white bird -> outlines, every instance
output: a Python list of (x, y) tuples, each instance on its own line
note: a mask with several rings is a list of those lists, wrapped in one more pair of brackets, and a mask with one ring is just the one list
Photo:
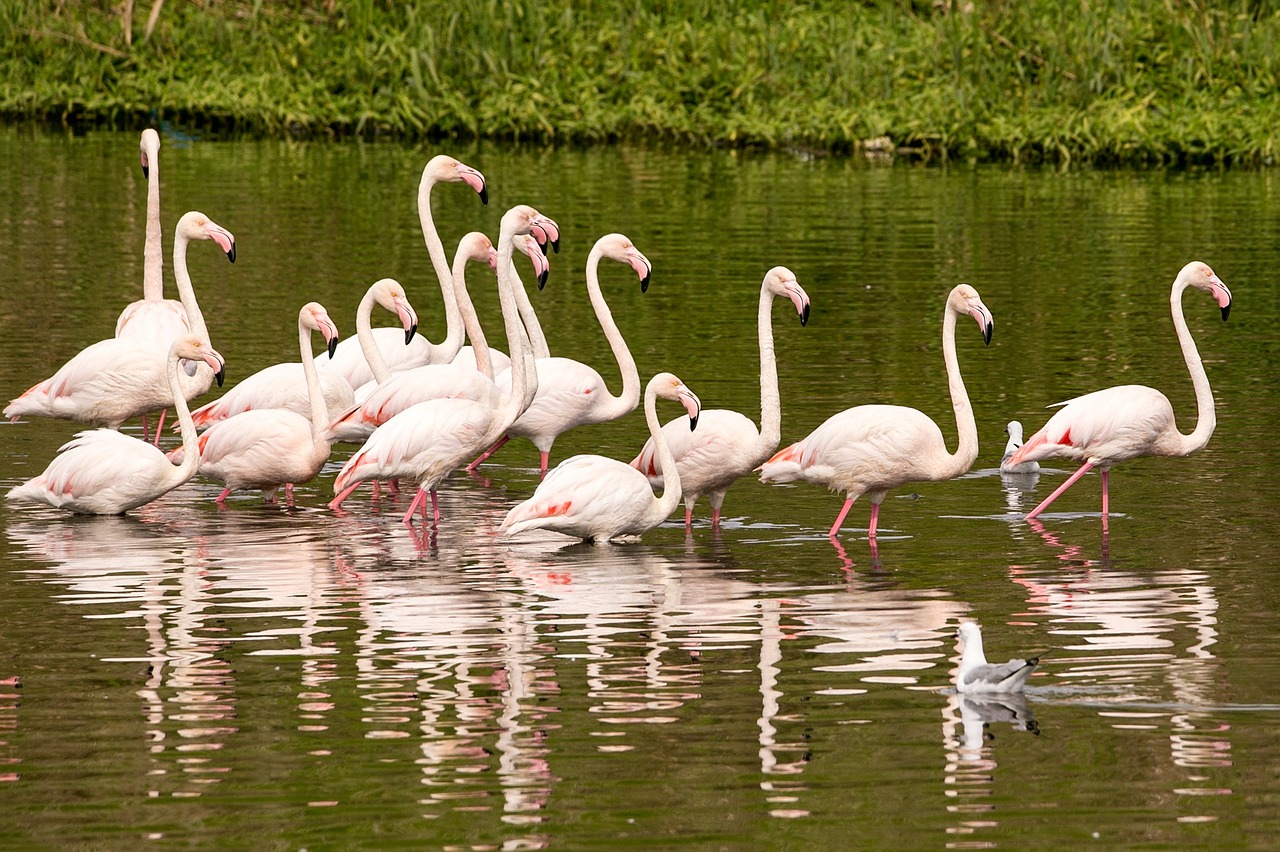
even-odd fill
[[(557, 436), (576, 426), (605, 422), (616, 419), (634, 410), (640, 399), (640, 379), (636, 364), (602, 294), (598, 278), (599, 261), (605, 257), (630, 265), (640, 278), (642, 293), (648, 289), (652, 265), (625, 235), (615, 233), (600, 237), (589, 254), (586, 269), (586, 283), (591, 304), (618, 363), (623, 381), (621, 396), (613, 396), (598, 371), (584, 363), (561, 357), (538, 358), (537, 363), (537, 394), (525, 411), (498, 441), (466, 468), (472, 471), (512, 437), (528, 437), (540, 452), (540, 472), (545, 475), (548, 467), (550, 450)], [(497, 377), (499, 388), (509, 381), (503, 374)]]
[(1229, 316), (1232, 296), (1228, 288), (1205, 263), (1194, 261), (1183, 266), (1171, 287), (1170, 304), (1174, 326), (1195, 392), (1198, 416), (1196, 427), (1188, 436), (1179, 432), (1169, 398), (1156, 389), (1140, 385), (1115, 386), (1060, 403), (1061, 409), (1010, 458), (1010, 463), (1016, 464), (1058, 457), (1083, 462), (1082, 466), (1025, 517), (1033, 519), (1095, 465), (1101, 470), (1102, 498), (1102, 523), (1105, 531), (1109, 513), (1109, 469), (1119, 462), (1145, 455), (1173, 457), (1189, 455), (1205, 447), (1215, 428), (1216, 418), (1212, 389), (1182, 311), (1182, 293), (1190, 286), (1212, 294), (1225, 321)]
[[(286, 409), (309, 419), (313, 410), (306, 382), (304, 364), (300, 362), (287, 362), (269, 366), (247, 377), (221, 397), (197, 409), (192, 416), (198, 429), (205, 429), (220, 421), (247, 411), (262, 409)], [(359, 306), (356, 320), (358, 341), (376, 357), (377, 351), (371, 331), (370, 319), (375, 303), (399, 318), (404, 331), (396, 330), (402, 344), (412, 338), (417, 325), (417, 316), (397, 281), (388, 278), (377, 281), (368, 289)], [(331, 419), (354, 404), (354, 392), (344, 378), (335, 372), (319, 372), (319, 385), (325, 405), (326, 414), (320, 425), (326, 427)], [(391, 374), (382, 372), (383, 381)]]
[[(102, 340), (80, 351), (53, 375), (10, 402), (2, 413), (13, 421), (24, 414), (52, 417), (117, 428), (126, 420), (169, 407), (174, 402), (166, 368), (167, 344), (127, 337)], [(233, 263), (237, 254), (233, 234), (194, 210), (184, 215), (177, 224), (173, 254), (178, 290), (194, 335), (208, 341), (208, 332), (194, 294), (186, 263), (187, 244), (192, 240), (214, 240)], [(192, 376), (181, 376), (183, 398), (189, 400), (207, 391), (215, 375), (202, 361)]]
[[(430, 160), (424, 168), (418, 189), (417, 204), (422, 233), (434, 269), (438, 278), (444, 303), (446, 319), (446, 337), (441, 343), (433, 344), (420, 335), (413, 337), (409, 345), (405, 346), (394, 328), (375, 329), (374, 334), (379, 349), (392, 372), (428, 363), (448, 363), (458, 354), (464, 335), (462, 322), (453, 293), (453, 286), (444, 246), (435, 227), (430, 200), (432, 188), (439, 182), (464, 182), (478, 193), (483, 204), (487, 205), (488, 197), (485, 179), (479, 171), (449, 156), (439, 155)], [(361, 348), (355, 341), (347, 340), (341, 344), (333, 357), (322, 355), (315, 360), (321, 373), (332, 370), (345, 378), (353, 389), (372, 381), (374, 376)]]
[(559, 238), (556, 224), (529, 206), (519, 205), (503, 215), (498, 246), (499, 290), (504, 324), (514, 365), (512, 385), (501, 391), (495, 404), (462, 399), (435, 399), (415, 404), (378, 427), (341, 470), (334, 484), (335, 498), (329, 505), (334, 511), (362, 481), (370, 479), (413, 478), (419, 489), (402, 522), (409, 524), (413, 514), (421, 505), (425, 522), (425, 500), (430, 495), (436, 527), (440, 520), (436, 489), (446, 476), (504, 433), (522, 410), (526, 400), (526, 384), (537, 380), (515, 302), (511, 273), (514, 235), (532, 232), (542, 242)]
[[(310, 331), (322, 333), (329, 352), (337, 345), (339, 337), (337, 328), (321, 304), (312, 302), (303, 306), (298, 316), (298, 334), (301, 362), (310, 409), (309, 417), (284, 408), (266, 408), (243, 411), (213, 424), (199, 438), (199, 473), (226, 486), (215, 501), (222, 505), (233, 490), (262, 489), (267, 502), (274, 503), (279, 486), (284, 485), (288, 504), (293, 504), (293, 485), (313, 480), (330, 456), (330, 442), (326, 435), (327, 410), (311, 348)], [(185, 447), (170, 456), (174, 461), (181, 462)]]
[[(761, 425), (759, 431), (749, 418), (733, 410), (713, 409), (701, 411), (698, 430), (690, 430), (688, 417), (680, 417), (665, 424), (662, 431), (674, 458), (683, 490), (686, 528), (691, 527), (692, 511), (700, 495), (709, 494), (712, 511), (712, 527), (719, 527), (722, 506), (728, 487), (763, 463), (776, 450), (780, 439), (781, 409), (773, 334), (771, 309), (774, 298), (780, 296), (790, 300), (799, 314), (802, 326), (807, 324), (810, 310), (809, 298), (789, 269), (780, 266), (770, 269), (764, 278), (759, 298), (758, 333), (760, 357)], [(630, 464), (647, 476), (653, 488), (662, 488), (663, 480), (657, 469), (654, 443), (650, 439)]]
[(964, 644), (960, 665), (956, 677), (956, 689), (962, 693), (1010, 693), (1023, 691), (1026, 682), (1039, 662), (1039, 656), (1027, 659), (1014, 659), (1002, 664), (989, 664), (985, 658), (979, 625), (973, 622), (965, 622), (958, 627), (957, 636)]
[(158, 157), (161, 139), (154, 129), (148, 128), (142, 132), (140, 141), (141, 167), (148, 186), (144, 251), (144, 298), (133, 302), (126, 306), (119, 316), (115, 331), (115, 337), (138, 337), (151, 342), (160, 342), (166, 346), (173, 340), (189, 331), (189, 323), (181, 301), (163, 298), (163, 252), (160, 213)]
[(846, 493), (846, 500), (828, 535), (834, 539), (856, 498), (869, 492), (872, 504), (868, 536), (875, 540), (880, 504), (890, 489), (909, 482), (948, 480), (968, 471), (978, 453), (978, 439), (975, 419), (959, 368), (955, 346), (956, 316), (967, 314), (976, 320), (988, 345), (993, 331), (993, 318), (973, 287), (961, 283), (949, 292), (944, 313), (942, 338), (944, 362), (959, 436), (956, 453), (947, 452), (942, 432), (933, 420), (914, 408), (891, 405), (865, 405), (851, 408), (832, 416), (803, 440), (783, 449), (760, 467), (763, 483), (804, 481)]
[(699, 399), (680, 379), (669, 373), (659, 373), (648, 382), (644, 396), (644, 411), (651, 438), (655, 442), (659, 470), (664, 477), (665, 487), (661, 497), (655, 496), (647, 478), (629, 464), (599, 455), (577, 455), (562, 462), (545, 477), (530, 498), (511, 509), (499, 529), (505, 536), (514, 536), (532, 529), (546, 529), (592, 541), (602, 541), (627, 536), (636, 536), (661, 524), (681, 502), (681, 479), (657, 416), (655, 400), (659, 397), (681, 402), (688, 413), (688, 429), (696, 428), (701, 407)]
[(222, 381), (224, 366), (223, 358), (196, 333), (178, 338), (170, 347), (166, 363), (172, 403), (176, 409), (188, 458), (180, 465), (174, 466), (162, 452), (151, 444), (109, 429), (82, 431), (60, 449), (59, 454), (40, 475), (12, 489), (6, 496), (11, 501), (42, 503), (80, 513), (97, 514), (119, 514), (152, 501), (191, 479), (198, 469), (197, 436), (182, 390), (180, 361), (199, 361), (209, 367), (218, 381)]
[(1023, 426), (1018, 420), (1008, 422), (1006, 429), (1009, 439), (1005, 447), (1000, 467), (1000, 473), (1034, 473), (1040, 470), (1038, 462), (1032, 461), (1014, 465), (1010, 461), (1015, 452), (1023, 445)]
[[(521, 279), (513, 267), (513, 280), (518, 311), (525, 328), (535, 358), (548, 357), (549, 353), (545, 337)], [(549, 260), (532, 235), (517, 235), (513, 243), (515, 249), (528, 256), (533, 266), (539, 290), (545, 287), (549, 274)], [(510, 357), (499, 349), (489, 348), (488, 353), (491, 369), (495, 376), (510, 369)], [(451, 363), (480, 369), (472, 343), (463, 346)], [(464, 330), (472, 327), (466, 324), (465, 311), (475, 311), (465, 288), (458, 295), (459, 312), (463, 314)]]

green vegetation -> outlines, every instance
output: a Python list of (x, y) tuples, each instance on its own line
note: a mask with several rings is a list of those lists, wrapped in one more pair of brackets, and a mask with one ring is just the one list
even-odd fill
[(848, 151), (862, 147), (910, 149), (929, 156), (1122, 162), (1272, 162), (1280, 126), (1280, 14), (1268, 0), (863, 0), (539, 0), (317, 0), (176, 0), (84, 2), (9, 0), (0, 7), (0, 117), (134, 126), (159, 117), (211, 131), (274, 135), (345, 134), (583, 141), (654, 138), (696, 143)]

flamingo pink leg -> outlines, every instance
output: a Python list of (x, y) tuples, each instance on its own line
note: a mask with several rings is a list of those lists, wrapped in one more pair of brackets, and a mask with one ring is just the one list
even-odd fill
[(1101, 470), (1102, 492), (1102, 527), (1105, 532), (1108, 528), (1109, 508), (1109, 470)]
[(363, 481), (359, 481), (349, 486), (336, 496), (328, 505), (330, 509), (335, 511), (339, 510), (343, 501), (361, 485), (363, 484)]
[(295, 506), (294, 499), (294, 487), (292, 483), (285, 483), (286, 505), (291, 508)]
[[(435, 529), (439, 527), (441, 518), (436, 490), (434, 488), (430, 490), (430, 495), (433, 513), (433, 520)], [(425, 521), (425, 503), (423, 507), (424, 519)]]
[(692, 509), (686, 506), (685, 517), (685, 523), (686, 529), (691, 529), (692, 513)]
[(874, 542), (878, 523), (878, 515), (880, 504), (873, 501), (870, 515), (869, 530), (868, 534), (870, 539)]
[(717, 528), (720, 524), (720, 519), (721, 513), (719, 508), (712, 508), (712, 524), (713, 528)]
[(423, 504), (426, 494), (423, 489), (418, 489), (412, 502), (402, 519), (402, 523), (407, 526), (412, 526), (412, 517), (419, 506)]
[(229, 487), (223, 489), (219, 496), (214, 501), (219, 504), (225, 504), (225, 501), (231, 492), (231, 490)]
[[(1091, 462), (1086, 462), (1047, 498), (1039, 505), (1025, 516), (1027, 520), (1033, 519), (1041, 513), (1055, 500), (1089, 470), (1094, 466)], [(1104, 506), (1106, 501), (1104, 497)]]
[[(161, 409), (156, 426), (154, 437), (154, 445), (158, 447), (160, 435), (162, 430), (167, 412), (167, 409)], [(145, 439), (145, 420), (144, 422), (144, 441)]]
[(837, 517), (829, 533), (829, 538), (836, 538), (839, 530), (853, 504), (854, 500), (851, 498), (847, 499)]
[(549, 459), (549, 452), (540, 452), (540, 478), (545, 478), (548, 469)]
[[(150, 440), (148, 429), (148, 418), (146, 414), (141, 414), (141, 425), (143, 434), (142, 439), (146, 441)], [(157, 447), (158, 445), (158, 435), (159, 431), (157, 428)]]
[(489, 448), (466, 467), (466, 472), (473, 472), (482, 463), (490, 457), (507, 442), (510, 440), (510, 436), (504, 435)]

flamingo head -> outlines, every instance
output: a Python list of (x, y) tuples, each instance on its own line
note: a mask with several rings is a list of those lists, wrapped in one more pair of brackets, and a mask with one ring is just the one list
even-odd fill
[(333, 358), (339, 342), (339, 333), (336, 325), (331, 319), (323, 306), (315, 302), (310, 302), (302, 307), (299, 317), (299, 323), (301, 327), (320, 332), (325, 338), (329, 357)]
[(182, 216), (176, 227), (176, 239), (195, 240), (211, 240), (218, 244), (233, 264), (236, 258), (235, 236), (228, 231), (215, 223), (203, 214), (196, 211), (190, 211)]
[(384, 278), (376, 282), (370, 289), (375, 301), (385, 309), (395, 314), (401, 320), (405, 333), (405, 340), (406, 346), (411, 342), (416, 331), (418, 323), (416, 313), (408, 301), (403, 289), (396, 280), (388, 278)]
[(193, 362), (202, 361), (210, 366), (214, 371), (214, 376), (219, 387), (223, 385), (225, 374), (225, 362), (222, 356), (212, 348), (211, 344), (196, 334), (187, 334), (177, 338), (171, 346), (171, 356), (178, 358), (180, 362), (185, 361)]
[(450, 156), (440, 155), (432, 158), (424, 168), (420, 186), (429, 186), (437, 182), (464, 182), (479, 194), (482, 204), (487, 206), (488, 202), (487, 184), (482, 173)]
[(496, 252), (492, 243), (486, 235), (476, 230), (465, 235), (459, 243), (458, 254), (473, 262), (482, 263), (487, 263), (492, 269), (496, 269)]
[(701, 410), (701, 403), (699, 399), (679, 378), (672, 374), (663, 372), (655, 375), (649, 382), (649, 387), (653, 389), (655, 396), (680, 402), (685, 408), (690, 420), (690, 427), (691, 431), (696, 428)]
[(647, 291), (651, 276), (651, 264), (645, 256), (637, 249), (630, 239), (621, 234), (614, 233), (603, 236), (597, 241), (593, 250), (593, 254), (610, 258), (630, 265), (640, 278), (642, 293)]
[[(530, 259), (534, 268), (539, 290), (544, 289), (549, 273), (549, 260), (538, 245), (531, 235), (517, 235), (514, 241), (515, 248), (527, 255)], [(494, 265), (496, 269), (496, 256), (495, 255)]]
[(982, 332), (985, 344), (989, 345), (992, 336), (994, 322), (992, 314), (982, 301), (976, 289), (970, 285), (963, 283), (952, 289), (948, 301), (948, 309), (958, 314), (966, 314), (972, 317), (978, 324)]
[(559, 236), (558, 224), (528, 205), (517, 205), (509, 210), (503, 217), (503, 229), (516, 235), (528, 234), (533, 237), (544, 254), (546, 246), (550, 244), (553, 250), (558, 254)]
[(1214, 297), (1220, 309), (1223, 322), (1228, 319), (1231, 307), (1232, 297), (1229, 289), (1207, 264), (1197, 261), (1189, 262), (1180, 272), (1174, 287), (1181, 283), (1183, 288), (1190, 286), (1207, 291)]
[(786, 267), (776, 266), (767, 272), (764, 281), (764, 289), (775, 296), (788, 298), (794, 305), (799, 315), (802, 326), (806, 326), (810, 315), (810, 300), (803, 288), (798, 284), (795, 274)]
[(154, 129), (148, 128), (142, 132), (140, 142), (140, 153), (141, 167), (144, 177), (148, 179), (151, 161), (159, 151), (160, 145), (160, 137)]

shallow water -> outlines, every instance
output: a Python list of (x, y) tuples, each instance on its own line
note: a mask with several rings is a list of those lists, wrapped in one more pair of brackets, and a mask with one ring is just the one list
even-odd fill
[[(455, 476), (442, 492), (443, 528), (424, 538), (398, 523), (410, 495), (355, 496), (340, 517), (323, 508), (345, 448), (287, 510), (247, 493), (216, 509), (218, 486), (199, 480), (124, 518), (85, 518), (0, 504), (0, 794), (4, 845), (129, 845), (145, 839), (206, 847), (671, 848), (953, 847), (1101, 844), (1267, 846), (1280, 826), (1274, 517), (1277, 513), (1277, 177), (1267, 172), (1059, 172), (1029, 169), (880, 167), (856, 161), (620, 147), (585, 151), (461, 146), (450, 152), (485, 172), (493, 199), (485, 209), (465, 187), (440, 187), (434, 207), (447, 246), (523, 201), (556, 218), (564, 234), (546, 291), (533, 294), (555, 352), (595, 363), (616, 391), (618, 374), (584, 297), (581, 268), (594, 238), (624, 231), (654, 263), (653, 286), (642, 296), (629, 269), (602, 269), (605, 290), (644, 375), (672, 369), (711, 406), (759, 412), (754, 320), (761, 276), (775, 263), (791, 267), (814, 302), (808, 328), (781, 304), (774, 313), (787, 443), (849, 405), (888, 401), (920, 407), (955, 441), (938, 340), (943, 296), (956, 281), (972, 282), (996, 317), (990, 348), (966, 322), (957, 343), (983, 446), (973, 471), (959, 480), (900, 489), (884, 501), (878, 549), (866, 542), (867, 506), (856, 504), (837, 544), (825, 536), (842, 498), (814, 488), (739, 483), (727, 496), (724, 530), (712, 532), (704, 500), (690, 537), (676, 518), (632, 545), (577, 545), (547, 536), (505, 543), (492, 535), (504, 512), (536, 484), (536, 451), (514, 441), (475, 477)], [(237, 264), (193, 245), (190, 268), (231, 383), (270, 362), (296, 358), (296, 310), (310, 298), (325, 303), (345, 334), (367, 284), (389, 274), (404, 283), (431, 340), (443, 336), (443, 317), (412, 204), (420, 169), (436, 148), (194, 141), (167, 134), (161, 154), (166, 247), (178, 214), (196, 207), (237, 234)], [(8, 400), (111, 329), (120, 307), (140, 292), (144, 191), (133, 134), (54, 136), (0, 129), (0, 390)], [(1183, 303), (1218, 399), (1218, 429), (1206, 450), (1186, 459), (1139, 459), (1114, 470), (1109, 535), (1100, 532), (1098, 477), (1086, 476), (1037, 525), (1019, 519), (1070, 471), (1065, 462), (1029, 479), (997, 474), (1007, 419), (1038, 429), (1047, 404), (1111, 384), (1138, 382), (1163, 389), (1189, 432), (1195, 401), (1168, 319), (1168, 284), (1188, 259), (1209, 261), (1236, 297), (1229, 323), (1201, 293)], [(1049, 650), (1023, 700), (963, 701), (950, 690), (958, 620), (981, 621), (990, 658)], [(0, 486), (37, 473), (78, 427), (64, 421), (0, 425)], [(581, 451), (630, 459), (645, 438), (640, 414), (558, 439), (552, 462)], [(497, 314), (492, 287), (471, 286), (485, 318)]]

